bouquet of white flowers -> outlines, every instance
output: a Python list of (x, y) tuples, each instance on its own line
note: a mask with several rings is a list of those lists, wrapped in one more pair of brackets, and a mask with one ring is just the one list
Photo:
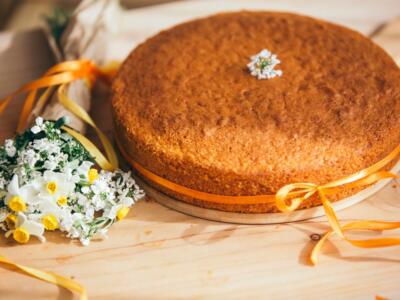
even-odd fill
[(0, 229), (4, 230), (6, 238), (12, 235), (17, 242), (24, 243), (28, 242), (31, 236), (35, 236), (44, 242), (44, 230), (60, 230), (71, 238), (79, 238), (83, 245), (87, 245), (94, 236), (104, 237), (112, 224), (125, 217), (133, 203), (144, 196), (143, 191), (139, 188), (130, 174), (119, 170), (112, 172), (103, 170), (99, 172), (94, 166), (94, 160), (86, 149), (76, 140), (61, 128), (66, 123), (66, 119), (62, 118), (56, 121), (44, 121), (39, 117), (33, 127), (18, 135), (12, 140), (6, 140), (4, 146), (0, 148)]

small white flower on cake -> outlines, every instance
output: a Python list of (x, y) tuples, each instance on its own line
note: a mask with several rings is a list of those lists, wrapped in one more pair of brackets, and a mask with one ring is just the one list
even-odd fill
[(276, 55), (265, 49), (264, 48), (261, 52), (251, 57), (251, 62), (247, 65), (249, 70), (251, 74), (259, 79), (269, 79), (273, 78), (277, 76), (282, 76), (283, 73), (282, 70), (276, 70), (274, 69), (280, 62)]

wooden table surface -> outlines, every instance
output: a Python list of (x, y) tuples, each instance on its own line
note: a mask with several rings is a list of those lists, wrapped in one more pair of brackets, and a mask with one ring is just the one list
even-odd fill
[[(77, 242), (68, 240), (57, 233), (47, 234), (48, 242), (44, 244), (34, 241), (26, 245), (17, 245), (13, 241), (0, 238), (0, 253), (19, 263), (55, 272), (75, 278), (87, 287), (90, 299), (367, 299), (374, 299), (376, 295), (391, 299), (400, 299), (400, 247), (367, 250), (353, 247), (335, 237), (325, 245), (319, 266), (311, 267), (308, 263), (308, 255), (314, 243), (309, 236), (314, 233), (320, 234), (328, 229), (326, 218), (321, 218), (289, 224), (269, 225), (237, 225), (217, 223), (190, 217), (168, 209), (150, 199), (146, 199), (137, 204), (125, 220), (116, 224), (111, 230), (109, 240), (95, 241), (88, 247), (83, 247)], [(134, 45), (160, 29), (180, 21), (222, 10), (243, 8), (291, 10), (317, 16), (350, 26), (366, 34), (376, 33), (374, 39), (396, 58), (400, 58), (400, 22), (396, 22), (380, 31), (376, 28), (400, 14), (400, 3), (396, 1), (314, 1), (299, 1), (242, 1), (201, 1), (181, 2), (130, 11), (124, 20), (130, 40), (110, 53), (110, 57), (122, 58)], [(43, 72), (52, 62), (41, 35), (37, 32), (29, 35), (36, 60), (29, 58), (15, 60), (17, 43), (27, 36), (0, 35), (0, 97), (5, 95), (21, 84)], [(400, 188), (394, 181), (374, 196), (352, 207), (339, 212), (338, 216), (343, 223), (355, 219), (399, 220), (400, 206)], [(66, 291), (0, 267), (0, 299), (72, 299), (77, 297)], [(0, 117), (0, 140), (11, 136), (17, 119), (20, 101), (16, 101), (6, 113)], [(93, 114), (103, 127), (110, 128), (103, 120), (110, 120), (107, 102), (96, 103)], [(373, 237), (383, 235), (379, 233), (353, 234), (358, 237)]]

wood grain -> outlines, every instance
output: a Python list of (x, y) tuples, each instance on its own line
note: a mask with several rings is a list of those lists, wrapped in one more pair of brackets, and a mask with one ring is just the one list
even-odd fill
[[(325, 217), (291, 224), (266, 225), (232, 225), (196, 219), (168, 209), (147, 198), (135, 206), (126, 220), (118, 223), (111, 229), (109, 239), (102, 241), (94, 241), (88, 248), (62, 237), (57, 233), (47, 234), (48, 242), (44, 244), (36, 242), (20, 246), (11, 241), (0, 238), (1, 253), (20, 263), (70, 276), (81, 282), (87, 287), (91, 299), (319, 299), (374, 299), (376, 294), (391, 299), (400, 299), (400, 256), (398, 247), (368, 250), (355, 248), (334, 237), (324, 248), (320, 265), (313, 267), (308, 265), (309, 252), (314, 242), (309, 238), (312, 233), (322, 234), (328, 227)], [(311, 12), (322, 17), (335, 16), (351, 26), (356, 25), (365, 33), (370, 33), (382, 22), (391, 18), (400, 11), (395, 1), (357, 1), (363, 9), (356, 9), (344, 1), (309, 1), (305, 4), (298, 1), (272, 1), (264, 5), (262, 1), (251, 1), (248, 5), (257, 8), (292, 4), (291, 9)], [(217, 8), (195, 1), (192, 6), (183, 2), (132, 11), (129, 15), (138, 26), (129, 30), (133, 45), (155, 31), (179, 21), (207, 13), (211, 10), (224, 9), (244, 4), (236, 1), (220, 2)], [(338, 216), (343, 223), (356, 219), (398, 220), (400, 205), (400, 188), (398, 183), (391, 183), (377, 194), (361, 203), (339, 212)], [(73, 295), (63, 290), (0, 267), (0, 299), (74, 299)], [(11, 92), (15, 87), (15, 82), (23, 82), (40, 74), (50, 64), (49, 53), (44, 50), (35, 54), (35, 64), (19, 61), (0, 69), (0, 96)], [(16, 122), (19, 102), (15, 102), (8, 112), (0, 117), (0, 140), (12, 135), (13, 126)], [(106, 132), (111, 133), (109, 109), (107, 100), (99, 100), (92, 114)], [(381, 39), (377, 38), (386, 34), (384, 29), (375, 37), (384, 48), (387, 42), (400, 44), (400, 40), (391, 36)], [(21, 67), (26, 67), (28, 72), (20, 73), (6, 84), (6, 80)], [(379, 233), (363, 233), (356, 237), (372, 237), (388, 235)], [(3, 52), (3, 43), (0, 37), (0, 48)], [(125, 55), (123, 48), (118, 56)], [(400, 32), (398, 24), (394, 32)]]

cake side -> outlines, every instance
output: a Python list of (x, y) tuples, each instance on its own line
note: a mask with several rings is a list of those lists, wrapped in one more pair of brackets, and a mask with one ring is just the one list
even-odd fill
[[(176, 183), (206, 192), (228, 195), (252, 195), (273, 193), (286, 184), (296, 182), (325, 183), (353, 173), (380, 160), (400, 143), (400, 71), (388, 55), (368, 39), (348, 29), (321, 21), (291, 14), (259, 12), (242, 12), (223, 14), (186, 23), (160, 33), (135, 49), (124, 63), (113, 84), (113, 106), (117, 135), (127, 153), (149, 170)], [(282, 63), (283, 76), (269, 80), (259, 80), (249, 75), (246, 65), (251, 55), (259, 52), (263, 47), (277, 53)], [(272, 207), (253, 207), (244, 211), (274, 211)], [(319, 205), (310, 200), (307, 206)], [(206, 207), (210, 204), (195, 203)], [(243, 211), (243, 207), (233, 209)]]

